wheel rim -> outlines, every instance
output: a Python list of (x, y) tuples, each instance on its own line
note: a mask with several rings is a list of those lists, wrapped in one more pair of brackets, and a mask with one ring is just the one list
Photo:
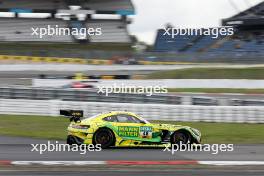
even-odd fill
[(186, 144), (188, 142), (188, 138), (185, 134), (181, 133), (175, 133), (174, 138), (174, 142), (177, 144), (181, 144), (179, 143)]
[(111, 135), (107, 132), (106, 132), (102, 131), (104, 132), (99, 132), (96, 136), (96, 143), (103, 145), (107, 145), (111, 140)]

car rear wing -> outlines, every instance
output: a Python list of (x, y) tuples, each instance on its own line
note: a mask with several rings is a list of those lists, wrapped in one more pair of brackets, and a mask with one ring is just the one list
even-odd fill
[(70, 118), (70, 121), (79, 122), (80, 120), (83, 116), (83, 111), (81, 110), (60, 110), (60, 115), (62, 115), (66, 117)]

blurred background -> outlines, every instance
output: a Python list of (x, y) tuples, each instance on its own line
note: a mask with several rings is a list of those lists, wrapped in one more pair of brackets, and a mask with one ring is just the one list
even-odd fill
[[(186, 11), (186, 14), (192, 14), (185, 23), (173, 24), (179, 19), (176, 11), (174, 16), (168, 1), (162, 3), (157, 1), (153, 3), (163, 5), (159, 15), (153, 16), (153, 19), (163, 17), (157, 20), (162, 29), (152, 29), (151, 33), (155, 34), (154, 42), (149, 35), (142, 37), (142, 33), (146, 33), (142, 28), (148, 29), (147, 25), (156, 26), (156, 22), (149, 21), (144, 24), (140, 23), (143, 19), (149, 20), (148, 14), (154, 7), (147, 8), (145, 14), (140, 10), (138, 16), (135, 7), (141, 8), (142, 2), (126, 0), (96, 0), (88, 1), (80, 0), (76, 1), (48, 0), (44, 2), (27, 0), (17, 1), (1, 0), (0, 53), (0, 82), (1, 98), (26, 99), (58, 99), (70, 101), (77, 101), (125, 103), (139, 103), (187, 105), (236, 106), (260, 106), (264, 105), (262, 93), (264, 92), (263, 69), (264, 47), (263, 40), (263, 1), (243, 1), (244, 5), (235, 1), (220, 2), (221, 7), (226, 7), (222, 19), (219, 10), (210, 18), (203, 13), (199, 15), (196, 11)], [(168, 95), (154, 95), (150, 97), (144, 95), (113, 94), (108, 97), (103, 97), (95, 92), (99, 86), (115, 84), (150, 86), (166, 86), (169, 91)], [(220, 23), (215, 27), (230, 26), (234, 28), (235, 34), (231, 36), (220, 36), (216, 39), (211, 35), (179, 35), (174, 38), (164, 34), (166, 28), (189, 26), (197, 27), (203, 25), (211, 29), (216, 23)], [(36, 29), (47, 28), (48, 24), (51, 27), (70, 28), (102, 28), (102, 35), (89, 35), (84, 38), (77, 35), (46, 35), (42, 38), (32, 34), (32, 28)], [(202, 1), (196, 5), (203, 5), (208, 13), (216, 7), (206, 1)], [(174, 8), (181, 10), (188, 7), (183, 1), (179, 1)], [(169, 17), (164, 8), (168, 10), (177, 20), (170, 22), (174, 18)], [(196, 15), (207, 22), (193, 21), (192, 18), (197, 19)], [(191, 5), (190, 10), (195, 9)], [(228, 17), (227, 14), (233, 14)]]
[[(264, 100), (264, 2), (260, 0), (226, 0), (215, 2), (207, 0), (195, 1), (191, 0), (185, 1), (133, 0), (0, 0), (0, 115), (0, 126), (1, 142), (6, 143), (13, 141), (20, 143), (25, 138), (9, 138), (4, 136), (14, 136), (35, 138), (64, 140), (67, 121), (58, 117), (60, 108), (83, 109), (86, 116), (108, 111), (119, 110), (132, 111), (153, 122), (176, 123), (190, 125), (202, 131), (204, 143), (234, 143), (240, 145), (237, 153), (220, 155), (220, 157), (203, 154), (189, 155), (182, 157), (187, 159), (224, 160), (263, 160), (263, 145)], [(184, 35), (173, 38), (163, 35), (165, 30), (169, 28), (212, 28), (222, 26), (232, 26), (235, 32), (233, 36), (221, 36), (214, 38), (210, 35), (200, 35), (194, 36)], [(165, 86), (168, 90), (168, 94), (155, 94), (149, 97), (145, 94), (111, 93), (107, 96), (98, 93), (98, 87), (103, 86), (115, 85), (141, 86)], [(41, 38), (32, 34), (32, 28), (47, 28), (48, 24), (52, 27), (77, 28), (102, 28), (102, 35), (92, 35), (84, 38), (77, 35), (51, 36), (46, 35)], [(148, 160), (173, 160), (172, 156), (162, 155), (145, 155), (140, 152), (127, 153), (123, 150), (118, 158), (109, 151), (102, 155), (92, 155), (93, 160), (111, 159), (128, 160), (133, 159)], [(15, 156), (9, 153), (4, 154), (2, 159), (39, 160), (39, 155), (24, 155), (25, 148), (14, 148), (22, 155)], [(79, 156), (57, 154), (53, 156), (49, 155), (45, 159), (78, 160)], [(243, 145), (252, 145), (252, 151)], [(5, 147), (0, 150), (6, 151)], [(90, 159), (81, 157), (85, 160)]]

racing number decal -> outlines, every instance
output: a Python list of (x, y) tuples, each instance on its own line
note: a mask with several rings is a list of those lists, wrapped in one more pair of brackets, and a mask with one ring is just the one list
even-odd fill
[(152, 127), (142, 126), (144, 127), (140, 127), (140, 136), (141, 138), (145, 138), (149, 139), (152, 138)]

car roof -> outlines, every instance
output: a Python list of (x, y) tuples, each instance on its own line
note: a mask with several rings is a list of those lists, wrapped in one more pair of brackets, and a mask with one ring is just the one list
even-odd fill
[(96, 114), (92, 116), (84, 118), (87, 119), (101, 119), (108, 116), (113, 115), (123, 114), (130, 115), (138, 117), (135, 113), (130, 112), (126, 111), (113, 111), (109, 112), (104, 112), (97, 114)]
[(102, 114), (111, 114), (115, 115), (120, 114), (135, 115), (136, 117), (136, 114), (131, 112), (125, 111), (110, 111), (112, 112), (104, 113)]

